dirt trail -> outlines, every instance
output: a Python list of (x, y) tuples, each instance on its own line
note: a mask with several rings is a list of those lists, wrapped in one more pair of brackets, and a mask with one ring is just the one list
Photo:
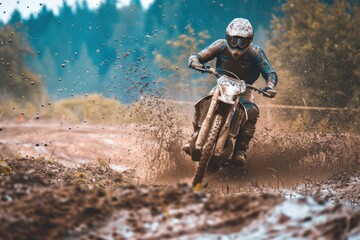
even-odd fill
[[(73, 167), (82, 163), (92, 163), (100, 160), (107, 163), (111, 168), (118, 171), (133, 170), (138, 183), (167, 184), (182, 182), (190, 183), (196, 167), (180, 150), (181, 145), (189, 134), (189, 129), (176, 129), (165, 121), (165, 130), (156, 125), (129, 124), (125, 125), (98, 125), (86, 123), (78, 124), (63, 124), (52, 122), (34, 121), (30, 123), (16, 123), (4, 122), (0, 123), (0, 153), (4, 158), (27, 157), (41, 157), (57, 161), (68, 167)], [(218, 174), (208, 175), (205, 180), (208, 184), (207, 192), (222, 194), (242, 192), (278, 192), (282, 189), (294, 189), (300, 185), (308, 186), (326, 180), (334, 174), (358, 169), (360, 161), (360, 136), (351, 134), (321, 133), (312, 132), (306, 133), (294, 133), (265, 130), (260, 127), (257, 132), (248, 152), (248, 161), (245, 169), (230, 169), (221, 170)]]
[[(43, 158), (56, 160), (69, 167), (73, 167), (78, 164), (94, 162), (100, 159), (101, 160), (109, 163), (111, 167), (120, 171), (128, 169), (136, 169), (140, 170), (147, 153), (139, 146), (139, 136), (134, 134), (137, 125), (133, 124), (112, 126), (110, 125), (98, 125), (85, 123), (77, 124), (70, 124), (55, 122), (52, 123), (40, 121), (34, 121), (26, 123), (12, 123), (6, 122), (0, 123), (0, 152), (4, 158), (25, 157)], [(142, 143), (143, 148), (147, 144)]]
[(76, 239), (177, 239), (220, 239), (226, 235), (226, 239), (294, 239), (357, 239), (360, 235), (360, 207), (348, 206), (323, 201), (319, 198), (306, 197), (287, 200), (280, 195), (264, 194), (209, 195), (202, 192), (195, 192), (186, 184), (163, 186), (146, 185), (136, 186), (131, 184), (132, 176), (115, 172), (105, 165), (87, 164), (74, 170), (46, 160), (21, 159), (8, 161), (13, 173), (0, 180), (0, 225), (1, 239), (55, 239), (59, 238)]
[(34, 239), (64, 238), (69, 239), (89, 238), (112, 239), (199, 239), (218, 239), (225, 236), (229, 239), (289, 239), (293, 238), (306, 239), (316, 238), (333, 239), (358, 239), (360, 235), (360, 194), (359, 173), (360, 139), (359, 135), (327, 133), (292, 133), (265, 131), (258, 131), (249, 151), (249, 161), (244, 169), (222, 169), (219, 173), (206, 176), (202, 192), (194, 192), (187, 184), (173, 184), (179, 182), (190, 182), (196, 165), (178, 150), (190, 130), (176, 128), (167, 122), (165, 129), (155, 125), (131, 125), (104, 126), (88, 124), (68, 124), (37, 122), (21, 124), (2, 122), (0, 126), (0, 153), (11, 169), (10, 176), (0, 172), (0, 239), (25, 239), (30, 236)]

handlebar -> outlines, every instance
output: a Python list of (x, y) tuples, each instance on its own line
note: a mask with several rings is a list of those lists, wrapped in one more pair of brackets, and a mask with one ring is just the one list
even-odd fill
[(202, 68), (196, 67), (195, 70), (197, 70), (203, 73), (207, 73), (215, 75), (217, 78), (220, 78), (222, 75), (215, 71), (216, 72), (211, 71), (211, 70), (210, 66), (209, 68)]
[[(250, 84), (246, 84), (246, 87), (253, 90), (257, 91), (259, 94), (263, 94), (263, 96), (271, 98), (274, 98), (276, 94), (276, 91), (274, 90), (275, 91), (274, 95), (271, 94), (255, 86)], [(222, 75), (217, 72), (215, 68), (215, 71), (212, 71), (210, 67), (208, 68), (201, 68), (197, 67), (194, 69), (204, 73), (207, 73), (215, 75), (218, 78), (220, 78)], [(236, 75), (231, 72), (229, 73), (233, 74), (235, 77)]]
[(256, 91), (262, 94), (263, 94), (263, 96), (271, 98), (274, 98), (276, 93), (275, 91), (274, 97), (272, 94), (271, 94), (261, 89), (256, 87), (256, 86), (248, 84), (246, 84), (246, 87)]

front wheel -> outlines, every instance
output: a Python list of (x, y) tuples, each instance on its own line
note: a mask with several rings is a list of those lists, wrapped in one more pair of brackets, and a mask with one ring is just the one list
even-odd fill
[(197, 170), (195, 176), (193, 180), (193, 186), (195, 190), (199, 190), (205, 174), (207, 165), (213, 154), (213, 149), (215, 142), (217, 138), (222, 125), (223, 120), (223, 116), (220, 114), (216, 114), (218, 115), (215, 115), (213, 123), (206, 141), (203, 147), (202, 153)]

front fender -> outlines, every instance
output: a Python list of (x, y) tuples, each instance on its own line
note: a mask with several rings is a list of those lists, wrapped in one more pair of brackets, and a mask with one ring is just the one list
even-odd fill
[(200, 127), (202, 123), (206, 116), (208, 109), (210, 105), (213, 94), (209, 94), (201, 98), (195, 105), (195, 112), (194, 123), (198, 126)]

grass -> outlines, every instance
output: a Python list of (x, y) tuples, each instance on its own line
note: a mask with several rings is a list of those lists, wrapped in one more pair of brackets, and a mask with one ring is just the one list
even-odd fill
[(71, 122), (72, 123), (86, 122), (99, 123), (129, 123), (144, 122), (147, 113), (143, 111), (143, 107), (141, 102), (137, 102), (130, 105), (126, 105), (121, 103), (115, 99), (107, 98), (98, 94), (92, 94), (87, 96), (76, 96), (72, 98), (64, 99), (54, 103), (48, 102), (44, 103), (39, 106), (32, 103), (20, 104), (19, 102), (9, 99), (0, 103), (0, 117), (4, 119), (12, 119), (16, 118), (25, 120), (42, 119), (48, 119)]

